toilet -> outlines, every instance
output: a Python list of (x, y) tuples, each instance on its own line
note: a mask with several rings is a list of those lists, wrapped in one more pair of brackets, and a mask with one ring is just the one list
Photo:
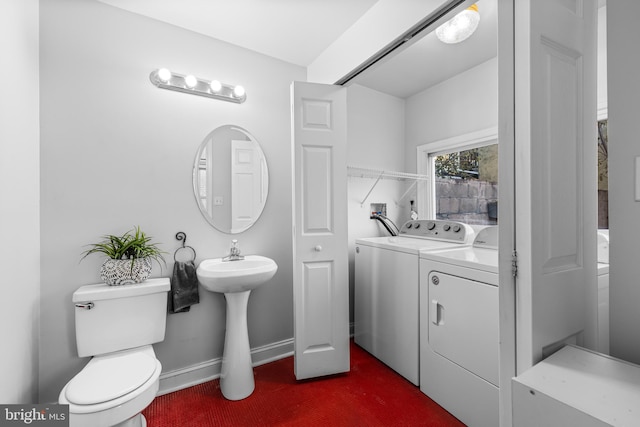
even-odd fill
[(158, 390), (161, 364), (156, 357), (152, 344), (163, 341), (165, 336), (167, 295), (170, 288), (169, 278), (147, 279), (139, 284), (112, 286), (101, 284), (83, 286), (74, 292), (72, 300), (75, 305), (75, 325), (78, 356), (83, 357), (92, 357), (85, 367), (66, 384), (59, 395), (59, 404), (69, 404), (69, 415), (70, 427), (145, 427), (147, 423), (141, 412), (153, 401)]

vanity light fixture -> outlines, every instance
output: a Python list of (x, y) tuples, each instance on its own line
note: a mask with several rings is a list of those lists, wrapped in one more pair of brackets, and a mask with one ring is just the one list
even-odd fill
[(171, 78), (171, 73), (168, 69), (164, 68), (162, 68), (157, 71), (157, 76), (160, 81), (164, 83), (168, 83)]
[(245, 90), (243, 86), (237, 85), (233, 90), (233, 95), (238, 98), (241, 98), (245, 96)]
[(198, 84), (198, 80), (195, 76), (191, 75), (187, 75), (184, 79), (186, 87), (190, 89), (194, 89), (197, 85)]
[(446, 22), (436, 29), (436, 35), (438, 39), (445, 43), (450, 44), (460, 43), (470, 37), (477, 28), (480, 20), (480, 17), (477, 4), (474, 4), (469, 7), (458, 14), (453, 18)]
[(218, 80), (214, 80), (210, 82), (210, 89), (212, 92), (213, 93), (219, 93), (222, 89), (222, 85)]
[(173, 72), (165, 68), (161, 68), (151, 72), (149, 77), (151, 82), (157, 87), (221, 100), (237, 103), (243, 103), (246, 99), (246, 90), (241, 86), (235, 86), (224, 84), (216, 80), (210, 81), (197, 78), (192, 75), (184, 75)]

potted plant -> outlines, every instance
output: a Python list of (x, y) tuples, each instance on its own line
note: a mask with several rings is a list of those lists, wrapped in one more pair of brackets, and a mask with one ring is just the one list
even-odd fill
[(152, 267), (152, 261), (155, 260), (160, 266), (160, 261), (165, 262), (161, 251), (155, 243), (151, 243), (151, 237), (147, 236), (138, 226), (120, 236), (112, 235), (104, 235), (102, 241), (89, 245), (92, 247), (84, 252), (82, 259), (91, 254), (98, 253), (107, 256), (107, 260), (102, 264), (100, 272), (101, 279), (109, 285), (120, 285), (136, 283), (141, 283), (149, 277)]

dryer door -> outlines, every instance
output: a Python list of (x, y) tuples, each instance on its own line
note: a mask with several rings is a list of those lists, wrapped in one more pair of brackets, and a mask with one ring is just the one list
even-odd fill
[(443, 273), (432, 271), (429, 275), (428, 295), (429, 307), (429, 345), (433, 351), (497, 386), (498, 382), (499, 352), (499, 329), (498, 288), (495, 286)]

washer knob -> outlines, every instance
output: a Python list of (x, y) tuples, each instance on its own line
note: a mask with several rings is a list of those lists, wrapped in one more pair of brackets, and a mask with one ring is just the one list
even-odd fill
[(428, 230), (433, 230), (436, 226), (435, 222), (429, 222), (427, 225)]
[(456, 233), (458, 233), (461, 229), (460, 225), (454, 225), (453, 230)]
[(449, 231), (451, 228), (452, 227), (448, 224), (445, 224), (443, 227), (444, 231)]
[(421, 228), (420, 227), (420, 223), (416, 223), (415, 225), (415, 229)]

